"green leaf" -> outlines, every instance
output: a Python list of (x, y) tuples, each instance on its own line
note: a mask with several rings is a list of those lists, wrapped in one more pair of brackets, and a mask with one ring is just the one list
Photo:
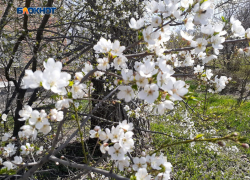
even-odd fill
[(136, 180), (136, 177), (133, 175), (131, 175), (130, 180)]
[(137, 92), (138, 88), (138, 87), (135, 83), (133, 86), (132, 84), (132, 88), (136, 90)]
[(157, 99), (159, 101), (161, 101), (162, 96), (162, 92), (159, 92), (159, 95)]
[(68, 94), (67, 92), (68, 98), (72, 98), (72, 92), (68, 92)]
[(5, 174), (12, 175), (16, 174), (16, 171), (14, 170), (7, 170), (7, 168), (4, 168), (0, 170), (0, 174)]
[(51, 98), (55, 100), (58, 100), (56, 99), (60, 96), (56, 94), (52, 94), (54, 95), (51, 95)]
[(118, 83), (118, 85), (121, 85), (123, 81), (121, 80), (119, 80)]
[(215, 36), (220, 33), (218, 32), (216, 32), (212, 35)]
[(158, 74), (156, 74), (152, 76), (155, 80), (156, 79)]
[(199, 134), (194, 138), (197, 139), (198, 139), (204, 136), (204, 134)]
[(189, 100), (195, 101), (199, 101), (195, 98), (197, 97), (191, 96), (190, 95)]
[(182, 7), (179, 9), (183, 12), (186, 10), (184, 9), (186, 8)]
[(138, 41), (143, 40), (143, 36), (141, 32), (141, 35), (138, 35), (138, 40), (140, 40)]
[(70, 87), (72, 87), (74, 83), (73, 81), (70, 81), (69, 84)]
[(223, 22), (226, 22), (226, 20), (224, 16), (221, 17), (221, 18)]

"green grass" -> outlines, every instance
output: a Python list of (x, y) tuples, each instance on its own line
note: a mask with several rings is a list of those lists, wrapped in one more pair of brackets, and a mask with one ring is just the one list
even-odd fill
[[(151, 126), (151, 130), (165, 133), (168, 135), (156, 134), (153, 135), (153, 146), (155, 149), (159, 148), (162, 143), (170, 144), (176, 142), (183, 141), (186, 139), (190, 139), (190, 133), (193, 133), (192, 139), (198, 134), (204, 134), (204, 138), (210, 138), (216, 136), (221, 137), (234, 132), (239, 132), (241, 136), (247, 137), (246, 143), (250, 143), (249, 138), (250, 140), (250, 101), (246, 102), (237, 107), (237, 101), (233, 96), (228, 96), (208, 94), (204, 113), (205, 94), (199, 93), (194, 94), (194, 95), (198, 101), (191, 101), (187, 103), (192, 107), (194, 107), (195, 113), (189, 110), (189, 115), (190, 121), (194, 122), (194, 126), (189, 131), (187, 126), (180, 126), (185, 122), (189, 122), (183, 115), (186, 108), (184, 103), (180, 103), (177, 113), (168, 115), (158, 119)], [(250, 177), (250, 150), (242, 148), (240, 145), (227, 141), (225, 147), (218, 146), (217, 143), (199, 142), (192, 144), (185, 144), (169, 147), (162, 150), (163, 153), (167, 155), (168, 161), (172, 163), (173, 167), (172, 179), (191, 179), (195, 180), (206, 179), (245, 179), (245, 175)], [(240, 151), (225, 150), (234, 146), (236, 146)], [(217, 151), (209, 150), (210, 145), (218, 149)], [(198, 117), (198, 113), (204, 115), (204, 121)], [(213, 133), (206, 132), (213, 129)], [(182, 132), (187, 131), (186, 134)], [(191, 86), (196, 86), (191, 84)]]

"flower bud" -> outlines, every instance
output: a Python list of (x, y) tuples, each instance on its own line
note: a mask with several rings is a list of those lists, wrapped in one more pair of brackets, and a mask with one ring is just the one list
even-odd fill
[(127, 172), (131, 172), (131, 168), (129, 168), (128, 167)]
[(218, 144), (219, 146), (223, 147), (227, 144), (223, 141), (219, 141)]
[(66, 157), (62, 156), (59, 158), (63, 159)]
[(238, 53), (240, 54), (244, 54), (244, 53), (243, 49), (239, 48), (241, 49), (238, 49)]
[(50, 121), (56, 121), (56, 116), (55, 115), (51, 115), (50, 119), (52, 120)]
[(239, 133), (235, 132), (231, 135), (234, 136), (238, 136), (238, 134)]
[(144, 151), (140, 154), (145, 157), (146, 155), (145, 151)]
[(163, 101), (165, 98), (166, 100), (167, 93), (163, 93), (161, 97)]
[(240, 145), (243, 146), (241, 147), (248, 149), (249, 147), (249, 145), (245, 143), (244, 143)]
[(117, 86), (119, 82), (119, 79), (115, 79), (114, 82), (115, 85)]
[(158, 179), (163, 179), (163, 173), (159, 173), (157, 176)]
[(100, 126), (95, 126), (94, 130), (97, 131), (101, 130), (100, 129)]
[(59, 162), (55, 162), (56, 165), (59, 165)]

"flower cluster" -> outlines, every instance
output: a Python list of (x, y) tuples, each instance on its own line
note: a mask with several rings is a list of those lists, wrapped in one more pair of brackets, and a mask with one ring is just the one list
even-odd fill
[(130, 165), (135, 173), (136, 180), (140, 180), (151, 179), (151, 175), (148, 173), (153, 171), (156, 176), (155, 180), (162, 179), (170, 179), (170, 174), (172, 165), (167, 161), (166, 157), (162, 154), (160, 156), (156, 156), (156, 154), (150, 155), (146, 155), (144, 152), (142, 157), (138, 157), (132, 158), (128, 156), (128, 153), (132, 152), (134, 148), (134, 141), (132, 138), (133, 134), (132, 129), (133, 131), (133, 124), (128, 122), (125, 120), (121, 122), (120, 121), (118, 126), (114, 127), (113, 125), (111, 129), (107, 128), (103, 131), (99, 126), (97, 126), (89, 132), (91, 138), (97, 138), (102, 142), (100, 148), (101, 152), (104, 153), (108, 152), (111, 158), (111, 160), (115, 161), (115, 165), (117, 166), (120, 171), (125, 171), (125, 167), (128, 170), (130, 167)]
[(49, 90), (53, 91), (52, 92), (64, 95), (67, 93), (65, 89), (65, 88), (69, 83), (70, 78), (71, 80), (71, 75), (66, 72), (61, 72), (62, 68), (62, 63), (60, 62), (55, 62), (53, 58), (49, 58), (46, 63), (45, 61), (43, 64), (45, 69), (43, 72), (39, 70), (38, 70), (34, 72), (31, 70), (26, 70), (25, 72), (25, 76), (23, 79), (23, 84), (22, 88), (24, 89), (31, 88), (33, 89), (38, 87), (42, 85), (44, 89)]
[(40, 112), (36, 110), (32, 110), (31, 106), (25, 105), (23, 109), (19, 112), (19, 115), (22, 117), (18, 120), (20, 121), (24, 121), (28, 120), (28, 124), (21, 127), (22, 131), (19, 131), (19, 137), (27, 139), (27, 138), (31, 137), (34, 139), (36, 139), (38, 131), (39, 132), (41, 132), (46, 135), (47, 134), (51, 131), (51, 126), (49, 120), (50, 119), (53, 121), (61, 121), (63, 118), (63, 111), (57, 111), (56, 109), (52, 109), (50, 114), (49, 115), (43, 110), (40, 111)]
[[(138, 88), (138, 98), (141, 99), (150, 104), (155, 103), (161, 106), (165, 104), (168, 104), (165, 109), (173, 109), (173, 103), (169, 100), (158, 101), (158, 97), (162, 98), (163, 94), (168, 94), (168, 97), (173, 101), (182, 100), (182, 97), (189, 91), (185, 86), (185, 82), (181, 80), (176, 80), (176, 78), (170, 76), (174, 73), (173, 67), (167, 64), (168, 61), (171, 61), (171, 56), (161, 56), (157, 58), (157, 62), (154, 62), (154, 59), (151, 55), (150, 57), (144, 58), (142, 63), (135, 64), (135, 73), (131, 70), (127, 69), (123, 69), (121, 72), (124, 84), (130, 84), (128, 83), (136, 84)], [(126, 102), (128, 102), (134, 98), (136, 94), (131, 86), (128, 85), (124, 86), (119, 87), (120, 92), (116, 95), (120, 99), (125, 99)]]
[[(15, 141), (13, 138), (9, 140), (9, 139), (10, 135), (9, 137), (4, 140), (6, 141), (10, 140), (9, 141), (9, 143), (4, 147), (2, 147), (0, 148), (2, 153), (3, 158), (0, 157), (0, 165), (3, 165), (2, 169), (10, 170), (18, 168), (18, 166), (23, 164), (23, 157), (21, 157), (29, 154), (35, 151), (35, 147), (29, 143), (26, 143), (26, 145), (22, 145), (21, 148), (21, 154), (22, 156), (13, 156), (16, 154), (17, 150), (15, 143), (11, 143)], [(39, 147), (41, 148), (37, 148), (36, 155), (37, 155), (41, 154), (43, 150), (43, 146)], [(11, 158), (13, 157), (14, 160), (10, 161), (10, 157)]]
[[(16, 139), (11, 139), (9, 143), (4, 147), (0, 147), (1, 151), (1, 156), (2, 154), (3, 158), (0, 157), (0, 165), (3, 165), (2, 169), (10, 170), (13, 169), (17, 168), (17, 165), (20, 165), (23, 161), (21, 156), (14, 156), (14, 155), (16, 154), (17, 148), (14, 143), (11, 142), (15, 140)], [(5, 141), (7, 141), (10, 137), (9, 133), (5, 133), (3, 137), (1, 138)], [(10, 162), (10, 158), (13, 157), (13, 155), (15, 160), (11, 161)], [(4, 160), (5, 158), (5, 162)]]
[(126, 57), (123, 54), (124, 49), (125, 51), (125, 46), (120, 46), (120, 42), (117, 40), (115, 40), (112, 44), (110, 40), (106, 40), (105, 38), (101, 38), (98, 42), (94, 47), (95, 52), (98, 53), (110, 53), (110, 56), (112, 57), (106, 58), (98, 58), (97, 60), (98, 64), (97, 66), (98, 70), (100, 70), (104, 71), (110, 68), (111, 67), (110, 62), (110, 58), (114, 58), (113, 60), (112, 67), (113, 65), (115, 69), (120, 70), (123, 68), (126, 68), (127, 66), (126, 62), (128, 61)]
[(218, 93), (222, 91), (226, 86), (232, 78), (228, 78), (225, 76), (221, 76), (219, 79), (217, 75), (212, 79), (213, 74), (211, 69), (208, 69), (204, 70), (204, 66), (196, 65), (198, 66), (194, 67), (194, 73), (197, 74), (198, 79), (202, 80), (205, 85), (209, 85), (210, 87), (210, 89), (208, 89), (208, 92), (214, 93)]

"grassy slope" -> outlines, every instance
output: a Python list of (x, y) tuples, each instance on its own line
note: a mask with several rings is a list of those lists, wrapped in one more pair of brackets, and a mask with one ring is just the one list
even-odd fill
[[(192, 133), (194, 138), (195, 135), (203, 133), (205, 138), (223, 136), (235, 132), (240, 132), (242, 136), (248, 137), (246, 143), (250, 143), (250, 101), (243, 103), (240, 107), (235, 108), (237, 101), (231, 96), (213, 95), (209, 94), (208, 96), (205, 122), (196, 116), (198, 114), (194, 114), (189, 111), (190, 115), (188, 116), (190, 121), (194, 122), (194, 126), (189, 126), (188, 119), (183, 116), (184, 112), (184, 104), (180, 104), (178, 113), (168, 115), (158, 119), (151, 125), (151, 130), (156, 131), (164, 132), (168, 135), (163, 135), (155, 134), (153, 138), (154, 147), (159, 147), (164, 141), (169, 140), (168, 144), (186, 139), (190, 139), (190, 133)], [(163, 152), (167, 155), (168, 159), (172, 164), (174, 168), (173, 179), (246, 179), (250, 178), (250, 149), (246, 150), (232, 142), (226, 142), (226, 147), (221, 147), (214, 143), (204, 143), (196, 142), (198, 143), (179, 145), (164, 149)], [(198, 107), (196, 101), (188, 102), (191, 107), (196, 106), (195, 111), (203, 114), (204, 110), (204, 101), (205, 94), (200, 93), (194, 95), (202, 104)], [(231, 147), (236, 145), (239, 151), (235, 150)], [(180, 133), (184, 131), (188, 131), (185, 133)], [(174, 138), (167, 136), (172, 135)]]

